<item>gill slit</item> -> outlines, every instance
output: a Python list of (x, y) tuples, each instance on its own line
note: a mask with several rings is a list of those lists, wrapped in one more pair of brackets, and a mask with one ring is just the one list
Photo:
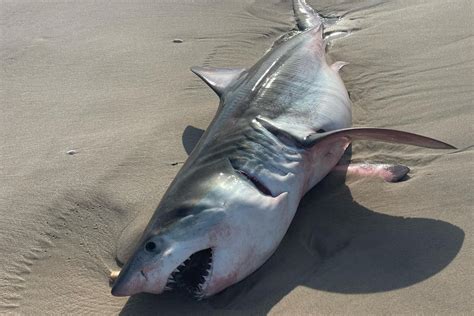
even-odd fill
[(275, 197), (267, 186), (262, 182), (255, 176), (252, 175), (238, 167), (236, 165), (233, 160), (233, 159), (229, 158), (228, 160), (233, 169), (234, 169), (239, 176), (247, 182), (251, 183), (261, 194), (268, 196)]

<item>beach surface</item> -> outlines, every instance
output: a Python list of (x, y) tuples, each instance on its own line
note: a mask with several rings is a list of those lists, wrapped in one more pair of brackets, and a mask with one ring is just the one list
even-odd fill
[(262, 314), (298, 315), (331, 314), (472, 314), (474, 310), (474, 197), (474, 105), (474, 13), (472, 0), (348, 1), (312, 0), (307, 3), (326, 16), (343, 18), (325, 30), (333, 37), (326, 52), (329, 61), (341, 60), (350, 63), (340, 72), (353, 102), (354, 126), (396, 128), (440, 139), (456, 146), (457, 150), (439, 151), (400, 145), (365, 142), (354, 143), (352, 158), (356, 161), (399, 163), (411, 168), (408, 179), (397, 184), (374, 179), (351, 179), (327, 178), (306, 195), (284, 240), (269, 261), (250, 277), (210, 299), (199, 302), (171, 294), (157, 295), (142, 294), (126, 299), (111, 296), (108, 278), (111, 270), (119, 269), (118, 260), (127, 256), (167, 188), (217, 110), (218, 97), (188, 69), (193, 66), (251, 67), (279, 36), (295, 27), (290, 1), (262, 1), (161, 0), (136, 2), (110, 1), (42, 2), (0, 1), (0, 136), (0, 313), (27, 314), (165, 315)]

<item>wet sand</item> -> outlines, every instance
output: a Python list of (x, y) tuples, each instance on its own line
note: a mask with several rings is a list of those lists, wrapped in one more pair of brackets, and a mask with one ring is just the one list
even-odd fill
[(346, 31), (348, 35), (333, 40), (328, 48), (328, 59), (350, 62), (341, 72), (353, 102), (354, 125), (396, 128), (438, 138), (459, 147), (454, 151), (440, 151), (389, 144), (358, 142), (353, 147), (354, 161), (401, 163), (412, 168), (408, 180), (394, 184), (368, 179), (328, 178), (306, 195), (286, 236), (274, 256), (252, 276), (211, 299), (198, 302), (169, 294), (158, 296), (143, 294), (128, 298), (112, 297), (108, 283), (109, 270), (118, 269), (116, 258), (126, 256), (128, 247), (149, 219), (161, 197), (203, 129), (207, 127), (216, 110), (218, 99), (188, 68), (195, 65), (248, 67), (255, 63), (279, 36), (294, 27), (293, 17), (289, 1), (165, 1), (128, 4), (122, 2), (40, 3), (2, 2), (0, 13), (1, 99), (0, 210), (0, 313), (29, 314), (233, 314), (468, 314), (474, 311), (473, 228), (473, 81), (473, 9), (471, 1), (307, 1), (325, 16), (344, 16), (340, 22), (328, 28), (327, 32)]

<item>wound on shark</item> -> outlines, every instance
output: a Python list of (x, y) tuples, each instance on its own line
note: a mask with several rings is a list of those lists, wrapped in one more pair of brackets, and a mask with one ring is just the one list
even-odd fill
[[(198, 299), (209, 297), (242, 280), (261, 266), (274, 253), (288, 229), (303, 195), (324, 178), (330, 171), (341, 167), (338, 163), (351, 142), (361, 139), (405, 144), (436, 149), (454, 149), (451, 145), (431, 138), (397, 130), (368, 127), (352, 128), (351, 103), (346, 89), (338, 73), (344, 62), (328, 65), (325, 58), (324, 19), (302, 0), (293, 0), (297, 30), (283, 37), (250, 69), (197, 67), (190, 69), (220, 96), (220, 104), (214, 119), (164, 195), (134, 251), (114, 281), (112, 295), (127, 296), (143, 292), (159, 294), (168, 290), (182, 291)], [(410, 170), (404, 166), (359, 164), (346, 166), (345, 170), (363, 176), (378, 175), (388, 181), (397, 181)]]

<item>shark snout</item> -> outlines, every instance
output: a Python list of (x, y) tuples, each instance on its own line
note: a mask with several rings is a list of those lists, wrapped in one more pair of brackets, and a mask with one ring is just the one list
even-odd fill
[(116, 282), (113, 286), (111, 292), (112, 295), (115, 296), (125, 296), (132, 295), (134, 294), (130, 294), (130, 291), (126, 286), (125, 287), (123, 282)]
[(138, 293), (143, 292), (144, 288), (146, 288), (147, 278), (145, 273), (141, 270), (135, 273), (131, 273), (130, 269), (123, 269), (120, 273), (114, 283), (113, 282), (111, 293), (115, 296), (130, 296)]

